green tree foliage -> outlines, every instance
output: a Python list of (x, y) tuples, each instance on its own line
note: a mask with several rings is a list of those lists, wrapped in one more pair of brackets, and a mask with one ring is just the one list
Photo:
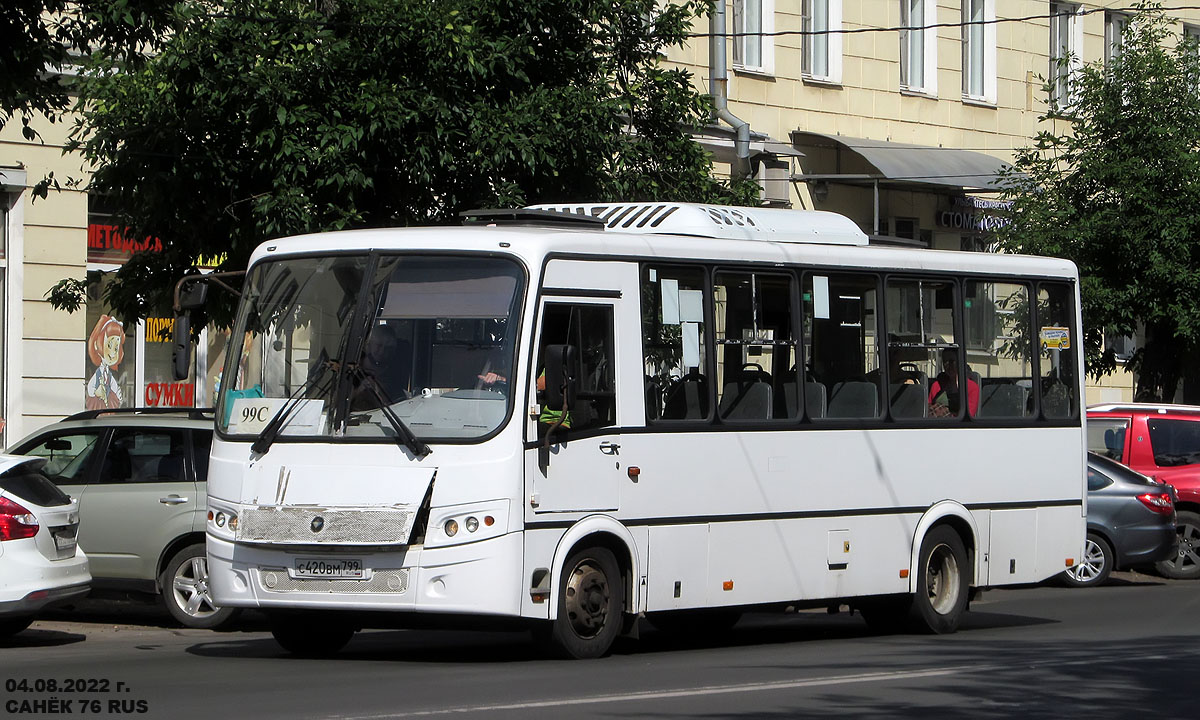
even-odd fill
[(16, 117), (22, 122), (22, 134), (29, 140), (36, 140), (38, 135), (31, 123), (37, 114), (54, 123), (71, 104), (70, 85), (60, 73), (69, 70), (81, 54), (102, 48), (107, 55), (128, 60), (136, 58), (144, 44), (164, 28), (168, 5), (159, 0), (90, 0), (86, 3), (67, 0), (4, 0), (0, 5), (0, 128)]
[(1200, 60), (1195, 43), (1174, 37), (1170, 23), (1156, 4), (1144, 3), (1124, 36), (1120, 54), (1106, 65), (1090, 64), (1071, 74), (1072, 102), (1047, 114), (1032, 146), (1019, 151), (1007, 178), (1005, 199), (1012, 201), (1011, 223), (1001, 231), (1001, 246), (1011, 251), (1068, 258), (1080, 266), (1085, 358), (1089, 374), (1098, 377), (1116, 370), (1113, 352), (1104, 348), (1104, 333), (1132, 334), (1141, 322), (1149, 340), (1130, 361), (1130, 369), (1139, 373), (1138, 400), (1171, 399), (1186, 367), (1200, 345), (1200, 161)]
[[(81, 82), (80, 120), (71, 143), (95, 167), (89, 191), (105, 198), (131, 237), (162, 237), (165, 251), (138, 254), (118, 272), (105, 297), (120, 316), (133, 319), (168, 306), (173, 283), (202, 257), (221, 257), (224, 271), (244, 268), (252, 247), (274, 236), (347, 228), (449, 223), (463, 210), (550, 201), (625, 200), (756, 201), (751, 182), (732, 187), (711, 178), (709, 157), (688, 137), (688, 129), (708, 120), (709, 101), (694, 90), (689, 73), (659, 66), (660, 51), (684, 41), (694, 19), (707, 10), (707, 0), (689, 0), (659, 9), (653, 0), (237, 0), (217, 4), (179, 3), (172, 10), (172, 31), (159, 37), (154, 54), (135, 64), (97, 54)], [(78, 299), (79, 283), (66, 281), (50, 297), (60, 307)]]

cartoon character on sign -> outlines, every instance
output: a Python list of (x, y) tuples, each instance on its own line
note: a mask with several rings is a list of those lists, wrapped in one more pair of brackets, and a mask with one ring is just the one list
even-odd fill
[(115, 373), (124, 355), (125, 334), (122, 323), (110, 316), (102, 315), (93, 329), (88, 340), (88, 357), (96, 368), (86, 386), (85, 408), (90, 410), (121, 407), (122, 399), (120, 385)]

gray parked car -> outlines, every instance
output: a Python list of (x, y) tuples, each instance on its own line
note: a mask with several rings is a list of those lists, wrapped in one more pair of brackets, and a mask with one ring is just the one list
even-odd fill
[(36, 432), (10, 447), (10, 453), (47, 458), (42, 471), (56, 485), (79, 502), (79, 544), (88, 554), (95, 590), (156, 593), (175, 620), (188, 627), (213, 628), (230, 620), (234, 610), (213, 606), (209, 592), (205, 544), (207, 468), (214, 424), (212, 412), (180, 408), (85, 411)]
[(1081, 587), (1099, 585), (1105, 582), (1113, 570), (1151, 564), (1174, 555), (1178, 541), (1173, 488), (1155, 481), (1109, 458), (1088, 452), (1088, 503), (1087, 534), (1084, 553), (1080, 563), (1062, 574), (1061, 578), (1068, 585)]

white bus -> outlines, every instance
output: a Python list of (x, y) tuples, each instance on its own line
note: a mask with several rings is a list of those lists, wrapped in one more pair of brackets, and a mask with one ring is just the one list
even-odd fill
[(851, 221), (835, 214), (663, 203), (564, 206), (477, 216), (460, 227), (366, 230), (301, 236), (265, 243), (253, 253), (223, 375), (209, 476), (207, 540), (212, 597), (218, 605), (265, 610), (279, 644), (297, 654), (335, 653), (362, 627), (419, 620), (494, 626), (523, 623), (565, 657), (599, 657), (642, 616), (664, 629), (720, 629), (749, 608), (849, 606), (878, 627), (906, 623), (933, 632), (954, 632), (972, 594), (982, 588), (1040, 581), (1062, 572), (1079, 558), (1086, 527), (1077, 270), (1069, 261), (1033, 257), (873, 246)]

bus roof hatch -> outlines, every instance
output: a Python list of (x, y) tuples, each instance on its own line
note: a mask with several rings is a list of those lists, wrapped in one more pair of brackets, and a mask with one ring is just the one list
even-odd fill
[(842, 215), (821, 211), (742, 207), (684, 203), (599, 203), (593, 204), (533, 205), (531, 209), (594, 217), (602, 221), (609, 231), (643, 234), (669, 234), (731, 239), (752, 239), (779, 242), (849, 245), (868, 245), (868, 238), (854, 222)]

